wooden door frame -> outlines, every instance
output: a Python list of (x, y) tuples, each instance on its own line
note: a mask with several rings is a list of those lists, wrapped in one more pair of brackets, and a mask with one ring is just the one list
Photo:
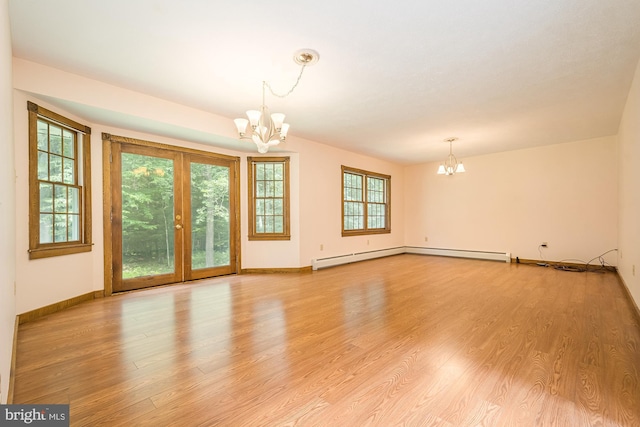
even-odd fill
[(113, 203), (111, 190), (112, 186), (111, 174), (112, 170), (112, 144), (117, 143), (146, 146), (161, 149), (186, 153), (229, 161), (235, 178), (233, 200), (233, 206), (230, 206), (236, 224), (235, 231), (230, 237), (235, 242), (235, 258), (230, 261), (235, 274), (240, 273), (241, 259), (240, 183), (240, 158), (236, 156), (231, 156), (183, 147), (126, 137), (102, 133), (103, 163), (103, 231), (104, 269), (104, 295), (108, 296), (113, 294), (113, 276), (112, 267), (113, 263), (112, 242), (113, 233), (111, 220)]

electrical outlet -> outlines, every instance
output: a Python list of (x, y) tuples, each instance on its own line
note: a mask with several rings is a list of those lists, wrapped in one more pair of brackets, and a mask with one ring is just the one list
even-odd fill
[(424, 238), (425, 243), (426, 242), (428, 242), (428, 238), (426, 235)]
[(323, 251), (324, 245), (322, 244), (320, 244), (320, 251)]
[(632, 265), (632, 275), (635, 276), (635, 265), (636, 264)]

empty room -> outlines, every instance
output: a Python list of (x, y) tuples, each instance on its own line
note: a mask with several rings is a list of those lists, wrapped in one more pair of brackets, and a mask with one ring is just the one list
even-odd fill
[(398, 2), (213, 1), (123, 0), (0, 0), (0, 215), (6, 226), (0, 233), (0, 424), (6, 425), (145, 426), (508, 426), (640, 426), (640, 263), (640, 2), (634, 0)]

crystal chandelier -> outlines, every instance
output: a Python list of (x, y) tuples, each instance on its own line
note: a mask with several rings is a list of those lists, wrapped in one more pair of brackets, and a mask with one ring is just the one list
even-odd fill
[[(284, 122), (285, 115), (281, 113), (270, 113), (265, 101), (265, 93), (267, 88), (272, 95), (280, 98), (284, 98), (291, 94), (298, 84), (306, 67), (314, 64), (319, 60), (319, 55), (316, 51), (308, 49), (298, 50), (294, 55), (294, 61), (302, 67), (296, 81), (289, 91), (283, 94), (276, 93), (266, 80), (262, 82), (262, 104), (259, 110), (248, 110), (246, 114), (248, 118), (238, 118), (234, 120), (240, 139), (245, 139), (253, 141), (256, 145), (259, 153), (267, 153), (270, 147), (275, 146), (285, 141), (289, 128), (289, 124)], [(251, 126), (248, 133), (247, 126)]]
[(442, 163), (440, 165), (438, 169), (437, 174), (448, 175), (452, 175), (456, 173), (461, 173), (466, 172), (462, 162), (458, 162), (456, 158), (452, 152), (452, 142), (458, 139), (454, 137), (444, 140), (444, 142), (449, 142), (450, 148), (450, 152), (448, 158)]

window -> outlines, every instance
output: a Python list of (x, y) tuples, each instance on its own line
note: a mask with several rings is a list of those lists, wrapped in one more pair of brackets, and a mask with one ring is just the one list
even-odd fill
[(91, 129), (28, 101), (29, 129), (29, 253), (31, 259), (49, 257), (91, 251), (90, 141)]
[(289, 157), (248, 157), (249, 227), (249, 240), (290, 240), (289, 210)]
[(342, 236), (384, 233), (390, 233), (390, 176), (342, 166), (342, 191), (343, 197), (342, 220)]

